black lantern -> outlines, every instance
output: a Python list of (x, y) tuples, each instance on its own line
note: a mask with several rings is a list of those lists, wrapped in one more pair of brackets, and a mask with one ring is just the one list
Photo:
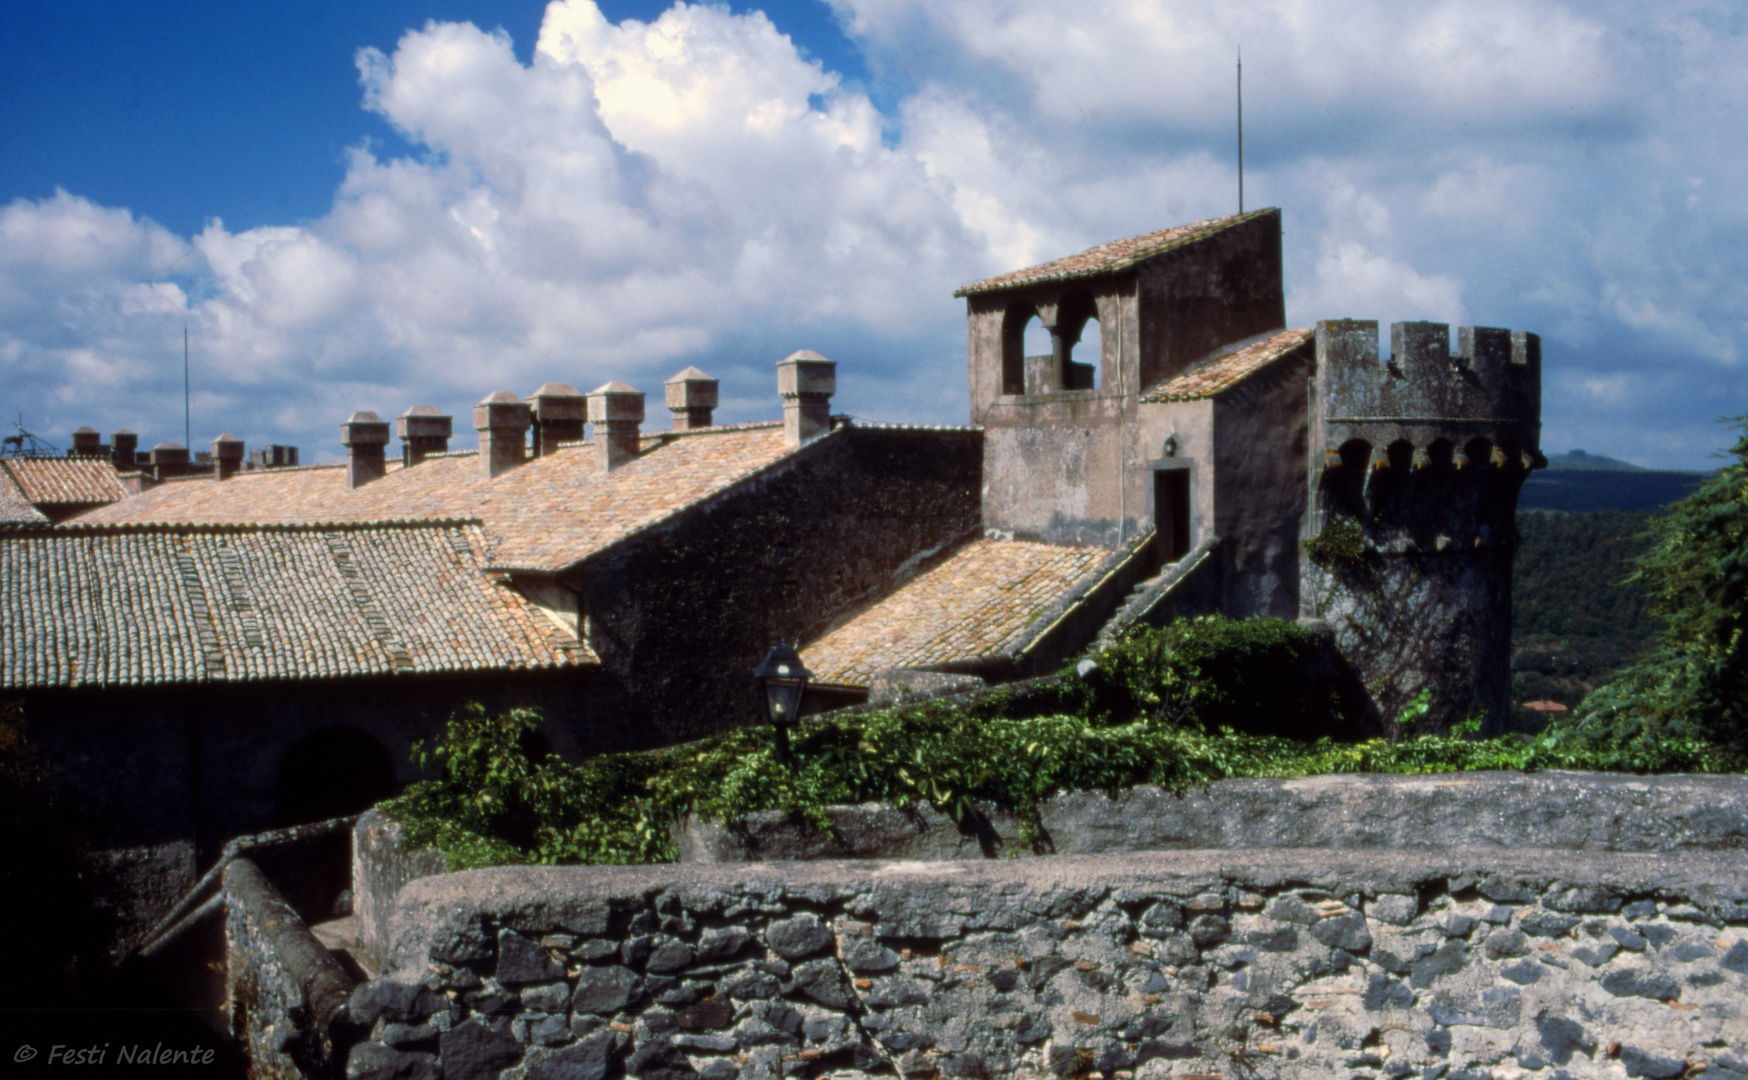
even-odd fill
[(768, 714), (776, 733), (776, 756), (779, 761), (787, 761), (789, 756), (788, 728), (798, 721), (803, 693), (812, 673), (805, 668), (797, 651), (782, 640), (771, 649), (760, 666), (751, 673), (762, 683), (765, 692)]

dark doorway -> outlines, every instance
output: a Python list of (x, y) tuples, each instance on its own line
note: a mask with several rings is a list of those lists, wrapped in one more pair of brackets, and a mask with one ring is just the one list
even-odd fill
[(1154, 475), (1154, 514), (1161, 559), (1167, 563), (1178, 561), (1191, 550), (1191, 472), (1186, 468), (1155, 470)]
[(354, 729), (336, 726), (318, 730), (293, 744), (286, 753), (279, 768), (276, 787), (276, 825), (283, 826), (313, 822), (360, 812), (394, 793), (393, 764), (388, 752), (372, 737)]

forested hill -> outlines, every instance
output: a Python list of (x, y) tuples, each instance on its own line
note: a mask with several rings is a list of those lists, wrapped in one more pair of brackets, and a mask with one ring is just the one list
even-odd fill
[(1545, 510), (1571, 512), (1607, 511), (1649, 513), (1687, 496), (1704, 480), (1707, 473), (1665, 472), (1647, 470), (1551, 469), (1532, 472), (1524, 481), (1519, 501), (1520, 510)]
[(1631, 560), (1644, 550), (1649, 514), (1621, 512), (1556, 513), (1520, 511), (1517, 522), (1521, 538), (1513, 581), (1513, 697), (1520, 726), (1532, 726), (1536, 714), (1521, 707), (1528, 700), (1550, 700), (1570, 707), (1650, 642), (1656, 627), (1648, 612), (1649, 597), (1642, 586), (1621, 584), (1632, 570)]
[(1574, 512), (1604, 511), (1653, 512), (1686, 496), (1707, 476), (1703, 473), (1646, 470), (1614, 458), (1574, 450), (1564, 454), (1549, 454), (1547, 468), (1531, 473), (1524, 483), (1519, 503), (1520, 509)]

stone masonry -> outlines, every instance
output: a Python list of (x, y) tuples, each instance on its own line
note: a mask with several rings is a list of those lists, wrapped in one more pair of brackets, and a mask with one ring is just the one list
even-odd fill
[(1748, 869), (1738, 853), (1635, 854), (1457, 848), (1444, 851), (1179, 851), (968, 862), (860, 862), (571, 868), (504, 868), (431, 877), (408, 883), (396, 899), (386, 976), (358, 986), (349, 1001), (350, 1020), (369, 1035), (351, 1049), (347, 1075), (544, 1078), (758, 1078), (834, 1076), (1207, 1078), (1249, 1076), (1374, 1078), (1635, 1077), (1740, 1080), (1748, 1071)]

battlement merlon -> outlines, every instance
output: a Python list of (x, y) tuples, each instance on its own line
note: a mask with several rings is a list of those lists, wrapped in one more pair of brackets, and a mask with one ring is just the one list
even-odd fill
[(1378, 448), (1403, 440), (1420, 450), (1442, 438), (1459, 447), (1474, 438), (1486, 438), (1494, 447), (1509, 446), (1539, 462), (1541, 343), (1538, 334), (1485, 327), (1459, 327), (1453, 352), (1447, 323), (1400, 322), (1391, 326), (1392, 354), (1387, 362), (1378, 353), (1378, 322), (1363, 320), (1328, 320), (1317, 323), (1317, 439), (1329, 450), (1359, 438)]

